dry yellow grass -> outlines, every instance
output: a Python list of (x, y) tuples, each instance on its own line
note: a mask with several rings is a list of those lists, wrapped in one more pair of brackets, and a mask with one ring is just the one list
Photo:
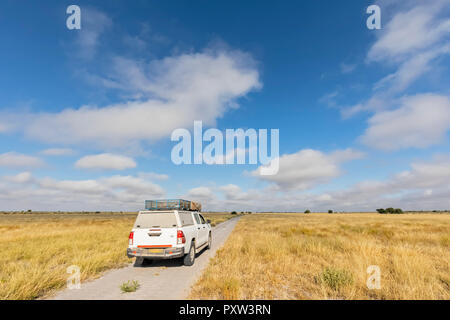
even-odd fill
[[(192, 289), (190, 298), (203, 299), (450, 299), (450, 273), (449, 269), (450, 253), (450, 214), (412, 214), (396, 215), (362, 214), (254, 214), (243, 217), (222, 249), (219, 250), (200, 279)], [(367, 275), (367, 267), (371, 265), (378, 265), (381, 270), (381, 289), (369, 290), (366, 285)]]
[[(41, 297), (66, 286), (66, 282), (69, 275), (65, 272), (70, 265), (76, 265), (80, 267), (81, 273), (81, 281), (95, 277), (107, 269), (121, 267), (132, 261), (126, 257), (126, 248), (128, 244), (128, 237), (137, 213), (63, 213), (29, 213), (27, 214), (0, 214), (0, 300), (9, 299), (33, 299)], [(218, 213), (204, 215), (211, 220), (213, 225), (228, 219), (231, 215)]]

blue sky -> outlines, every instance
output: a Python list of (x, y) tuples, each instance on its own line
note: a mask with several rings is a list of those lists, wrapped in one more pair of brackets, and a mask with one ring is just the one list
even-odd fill
[[(35, 2), (3, 1), (0, 5), (0, 70), (0, 210), (138, 210), (145, 199), (181, 197), (201, 201), (207, 210), (281, 210), (285, 211), (324, 210), (373, 210), (379, 207), (393, 206), (408, 209), (450, 209), (450, 160), (449, 156), (450, 102), (449, 54), (450, 50), (450, 7), (447, 1), (330, 1), (191, 1), (75, 2), (53, 1)], [(192, 129), (194, 120), (202, 120), (205, 128), (280, 129), (280, 170), (276, 176), (256, 175), (258, 165), (174, 165), (169, 157), (174, 144), (169, 137), (175, 128)], [(366, 8), (372, 4), (380, 5), (382, 30), (368, 30)], [(68, 30), (66, 8), (75, 3), (81, 8), (81, 30)]]

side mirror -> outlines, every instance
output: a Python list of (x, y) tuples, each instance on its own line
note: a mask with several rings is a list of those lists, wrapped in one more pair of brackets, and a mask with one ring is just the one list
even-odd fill
[(207, 219), (207, 223), (210, 224), (211, 224), (211, 220), (209, 219)]

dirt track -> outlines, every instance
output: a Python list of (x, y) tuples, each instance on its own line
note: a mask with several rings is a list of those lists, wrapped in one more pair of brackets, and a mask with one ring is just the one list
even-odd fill
[[(210, 257), (213, 257), (218, 248), (220, 248), (228, 237), (238, 220), (237, 217), (217, 225), (213, 230), (213, 235), (212, 248), (209, 250), (203, 250), (197, 254), (196, 260), (194, 265), (190, 267), (185, 267), (179, 259), (173, 260), (166, 260), (156, 261), (151, 264), (138, 267), (131, 265), (124, 268), (112, 270), (105, 273), (101, 278), (81, 284), (81, 289), (65, 289), (49, 299), (66, 300), (96, 300), (113, 299), (117, 300), (128, 299), (161, 299), (165, 300), (186, 298), (189, 293), (191, 285), (197, 280), (208, 263)], [(129, 280), (137, 280), (141, 286), (136, 292), (128, 293), (122, 293), (119, 286)]]

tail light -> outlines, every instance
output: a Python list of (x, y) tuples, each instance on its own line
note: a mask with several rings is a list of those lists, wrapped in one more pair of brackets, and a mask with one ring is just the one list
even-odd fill
[(133, 245), (134, 233), (135, 232), (130, 232), (129, 237), (129, 245)]
[(182, 230), (178, 230), (177, 233), (177, 244), (183, 244), (187, 241), (186, 240), (185, 236)]

